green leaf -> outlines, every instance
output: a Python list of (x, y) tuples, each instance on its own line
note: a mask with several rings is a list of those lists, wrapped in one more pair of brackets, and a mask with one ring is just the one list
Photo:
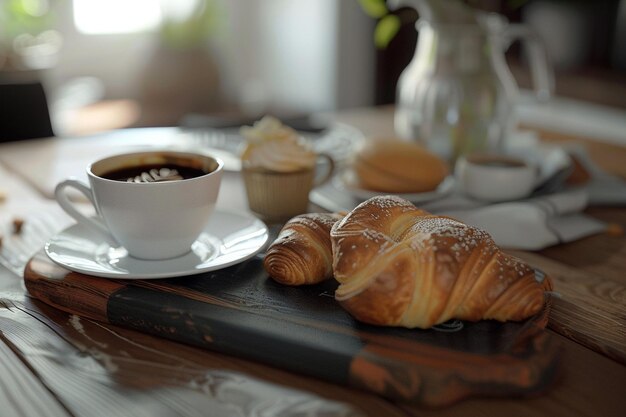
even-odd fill
[(385, 3), (385, 0), (359, 0), (361, 7), (365, 12), (365, 13), (374, 18), (380, 18), (388, 14), (388, 10)]
[(374, 34), (374, 42), (377, 48), (381, 49), (385, 49), (396, 34), (400, 28), (401, 24), (400, 17), (393, 15), (387, 15), (380, 20), (376, 26)]

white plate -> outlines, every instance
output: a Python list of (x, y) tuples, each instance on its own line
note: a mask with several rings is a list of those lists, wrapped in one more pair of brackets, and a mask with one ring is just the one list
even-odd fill
[(414, 203), (422, 203), (435, 200), (443, 197), (451, 193), (454, 188), (454, 178), (451, 176), (446, 177), (438, 187), (434, 191), (418, 193), (387, 193), (374, 191), (361, 188), (358, 186), (358, 182), (353, 171), (349, 170), (345, 170), (333, 178), (333, 185), (340, 190), (348, 192), (357, 199), (366, 200), (376, 196), (388, 194), (394, 194)]
[(262, 249), (269, 236), (267, 226), (252, 215), (215, 211), (204, 231), (192, 246), (192, 250), (188, 254), (175, 258), (155, 261), (138, 259), (129, 256), (124, 248), (115, 248), (104, 242), (99, 235), (78, 224), (72, 225), (49, 240), (45, 246), (45, 252), (52, 261), (70, 270), (95, 276), (124, 279), (143, 279), (166, 278), (197, 274), (227, 267), (252, 257)]

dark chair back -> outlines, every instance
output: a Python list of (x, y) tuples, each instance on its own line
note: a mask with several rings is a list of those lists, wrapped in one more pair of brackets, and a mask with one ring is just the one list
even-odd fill
[(44, 89), (40, 82), (30, 83), (0, 84), (0, 142), (54, 136), (50, 118), (48, 103)]

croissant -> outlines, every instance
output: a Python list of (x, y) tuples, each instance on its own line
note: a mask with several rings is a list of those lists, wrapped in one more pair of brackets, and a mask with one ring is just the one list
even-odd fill
[(264, 261), (264, 266), (269, 275), (278, 282), (288, 285), (298, 285), (318, 283), (333, 276), (332, 265), (332, 251), (330, 239), (330, 231), (333, 225), (344, 216), (338, 214), (326, 213), (315, 213), (296, 216), (287, 222), (280, 232), (278, 237), (271, 245), (267, 251)]
[(334, 296), (346, 310), (358, 320), (377, 325), (428, 328), (453, 318), (471, 321), (490, 319), (502, 321), (524, 319), (538, 312), (544, 304), (544, 288), (535, 278), (534, 271), (521, 261), (500, 251), (488, 233), (447, 217), (431, 215), (399, 197), (381, 196), (363, 202), (331, 229), (334, 276), (340, 284)]

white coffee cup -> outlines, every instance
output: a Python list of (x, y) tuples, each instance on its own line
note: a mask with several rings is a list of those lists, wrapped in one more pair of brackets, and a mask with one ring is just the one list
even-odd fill
[[(151, 260), (173, 258), (189, 252), (193, 243), (199, 236), (208, 222), (216, 203), (221, 181), (223, 162), (214, 157), (195, 153), (168, 151), (164, 150), (130, 153), (108, 157), (87, 166), (88, 185), (74, 178), (68, 179), (58, 184), (55, 190), (55, 197), (61, 207), (79, 223), (100, 234), (102, 239), (115, 247), (123, 246), (132, 257)], [(128, 182), (111, 178), (113, 172), (128, 168), (139, 172), (152, 166), (170, 167), (175, 166), (199, 169), (196, 176), (190, 178), (150, 182)], [(69, 188), (76, 189), (87, 197), (95, 207), (97, 216), (88, 218), (78, 210), (66, 193)], [(168, 171), (152, 171), (167, 176)]]
[(459, 158), (455, 167), (455, 176), (463, 191), (468, 195), (476, 199), (489, 202), (495, 202), (519, 199), (529, 196), (538, 183), (539, 175), (538, 169), (521, 159), (507, 156), (492, 154), (472, 154)]

